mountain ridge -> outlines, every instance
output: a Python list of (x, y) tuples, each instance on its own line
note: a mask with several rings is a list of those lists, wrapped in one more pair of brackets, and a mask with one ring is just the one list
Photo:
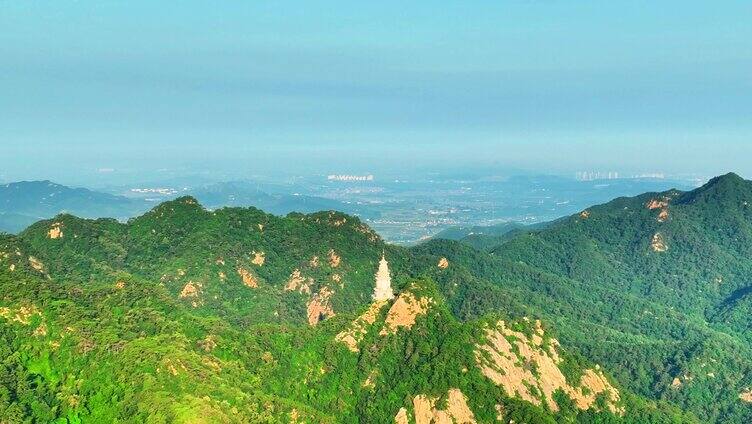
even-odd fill
[[(183, 423), (204, 415), (205, 421), (234, 422), (243, 421), (390, 422), (428, 417), (470, 422), (491, 422), (499, 416), (507, 422), (720, 422), (751, 417), (744, 393), (752, 382), (752, 347), (746, 335), (747, 285), (752, 219), (738, 194), (750, 186), (728, 178), (695, 193), (719, 192), (726, 210), (710, 202), (678, 202), (684, 194), (672, 191), (619, 199), (592, 207), (536, 231), (526, 231), (485, 252), (452, 240), (435, 240), (410, 248), (390, 245), (356, 217), (332, 211), (279, 217), (254, 208), (205, 209), (190, 195), (166, 202), (125, 223), (110, 219), (89, 220), (65, 214), (34, 224), (18, 236), (4, 236), (0, 259), (0, 285), (7, 294), (0, 300), (0, 336), (6, 346), (32, 353), (13, 362), (10, 404), (0, 399), (0, 412), (68, 420), (137, 421), (151, 415)], [(388, 259), (396, 298), (380, 306), (372, 301), (375, 270), (383, 254)], [(22, 381), (35, 380), (48, 408), (33, 407)], [(118, 401), (103, 402), (96, 393), (112, 393)], [(129, 378), (128, 361), (142, 363)], [(146, 403), (128, 401), (131, 389)], [(660, 233), (665, 249), (655, 245), (655, 235)], [(109, 364), (111, 371), (98, 368), (98, 363)]]

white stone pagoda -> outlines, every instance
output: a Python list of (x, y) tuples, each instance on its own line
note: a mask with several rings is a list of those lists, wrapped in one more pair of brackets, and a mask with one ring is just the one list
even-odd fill
[(394, 299), (394, 294), (391, 285), (391, 279), (387, 261), (384, 254), (382, 252), (382, 257), (380, 261), (378, 270), (375, 276), (375, 287), (373, 295), (373, 301), (384, 301)]

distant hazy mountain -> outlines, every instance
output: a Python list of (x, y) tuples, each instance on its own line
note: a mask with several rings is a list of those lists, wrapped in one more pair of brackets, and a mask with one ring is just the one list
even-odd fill
[(296, 194), (277, 193), (271, 194), (256, 187), (252, 182), (224, 182), (204, 186), (188, 192), (209, 209), (215, 209), (226, 206), (235, 207), (245, 207), (252, 206), (276, 215), (285, 215), (292, 212), (310, 213), (320, 211), (335, 210), (366, 217), (373, 217), (375, 213), (363, 207), (356, 205), (316, 196), (311, 196)]
[(2, 212), (4, 213), (0, 213), (0, 232), (17, 233), (37, 221), (39, 218), (31, 216), (19, 214)]
[(73, 188), (47, 181), (23, 181), (0, 185), (0, 231), (15, 233), (21, 230), (35, 221), (51, 217), (61, 213), (68, 213), (87, 218), (110, 217), (121, 219), (133, 216), (150, 209), (150, 204), (144, 201), (94, 191), (83, 188)]
[[(73, 188), (46, 181), (24, 181), (0, 185), (0, 231), (17, 233), (38, 220), (50, 218), (58, 214), (65, 213), (87, 218), (95, 218), (108, 217), (122, 220), (141, 214), (154, 206), (155, 202), (140, 198), (133, 198), (81, 188)], [(227, 206), (255, 207), (277, 215), (285, 215), (291, 212), (308, 213), (325, 210), (337, 210), (361, 216), (373, 217), (374, 213), (362, 207), (320, 197), (289, 194), (270, 194), (257, 189), (252, 183), (236, 182), (227, 182), (208, 185), (188, 191), (210, 209), (216, 209)], [(168, 201), (170, 196), (164, 196)]]

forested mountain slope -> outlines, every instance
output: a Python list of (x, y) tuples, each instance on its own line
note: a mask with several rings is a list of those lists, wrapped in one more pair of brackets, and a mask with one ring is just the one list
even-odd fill
[(436, 277), (459, 317), (474, 317), (492, 310), (514, 310), (546, 319), (561, 333), (561, 339), (592, 360), (605, 364), (625, 385), (645, 396), (668, 400), (697, 413), (704, 421), (749, 421), (750, 346), (747, 334), (752, 250), (752, 184), (731, 173), (714, 179), (692, 192), (671, 191), (618, 199), (561, 220), (541, 231), (526, 232), (485, 253), (439, 240), (416, 248), (414, 254), (446, 256), (454, 271)]
[[(485, 252), (455, 241), (436, 240), (408, 249), (389, 245), (356, 218), (336, 212), (274, 216), (253, 208), (226, 208), (208, 212), (190, 196), (170, 201), (124, 224), (110, 219), (88, 220), (65, 214), (33, 225), (17, 237), (4, 235), (0, 243), (0, 327), (5, 358), (0, 369), (0, 422), (432, 422), (744, 422), (749, 420), (751, 349), (746, 333), (750, 303), (745, 276), (750, 274), (750, 183), (728, 174), (693, 192), (653, 193), (596, 206), (537, 231), (526, 231)], [(373, 301), (374, 274), (382, 256), (388, 259), (396, 298)]]
[(666, 405), (651, 403), (619, 387), (599, 366), (568, 352), (539, 322), (527, 318), (511, 321), (495, 315), (463, 323), (454, 318), (434, 283), (428, 278), (409, 279), (395, 300), (368, 302), (353, 313), (341, 313), (313, 326), (306, 324), (234, 324), (190, 304), (160, 284), (124, 273), (83, 284), (54, 281), (48, 266), (15, 239), (6, 236), (1, 242), (0, 285), (4, 294), (0, 308), (2, 347), (0, 414), (4, 422), (206, 422), (423, 422), (430, 417), (458, 422), (554, 422), (559, 419), (589, 422), (659, 422), (669, 417), (692, 420)]
[(522, 233), (529, 231), (536, 231), (545, 228), (552, 224), (549, 222), (545, 222), (533, 224), (524, 224), (517, 222), (509, 222), (490, 226), (451, 227), (440, 232), (431, 238), (436, 239), (456, 240), (480, 250), (486, 250), (497, 246), (513, 238)]

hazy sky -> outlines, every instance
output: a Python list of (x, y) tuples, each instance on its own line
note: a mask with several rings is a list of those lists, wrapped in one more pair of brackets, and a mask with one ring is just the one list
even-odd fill
[(752, 1), (422, 1), (332, 2), (318, 1), (172, 2), (48, 1), (0, 0), (0, 178), (65, 177), (104, 168), (149, 170), (168, 167), (227, 168), (247, 173), (310, 169), (351, 171), (447, 165), (494, 164), (561, 173), (584, 169), (714, 173), (735, 170), (752, 177)]

